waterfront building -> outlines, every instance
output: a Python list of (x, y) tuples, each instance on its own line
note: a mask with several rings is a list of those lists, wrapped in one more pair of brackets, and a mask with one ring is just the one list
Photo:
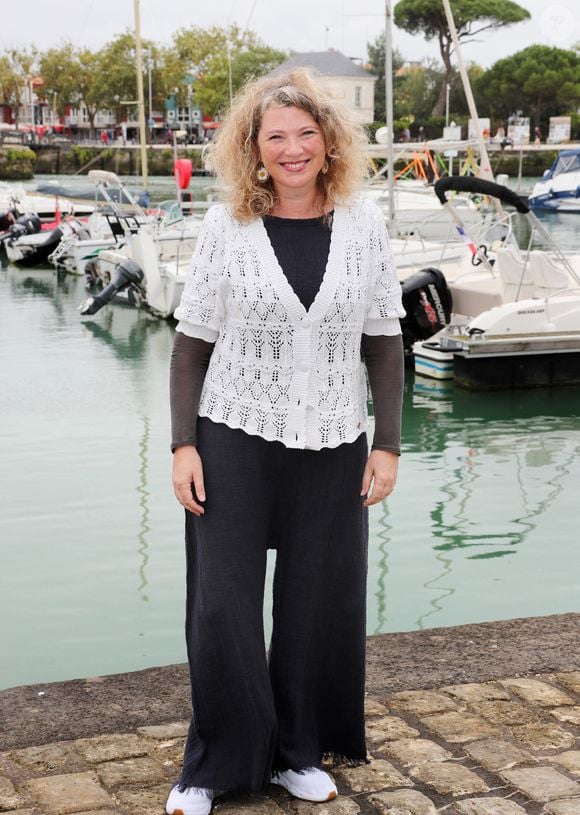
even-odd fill
[(361, 123), (368, 124), (374, 122), (374, 86), (377, 78), (363, 68), (352, 59), (347, 57), (337, 50), (330, 49), (322, 52), (307, 52), (294, 54), (272, 71), (271, 75), (277, 75), (293, 68), (302, 67), (310, 68), (322, 76), (334, 97), (341, 100)]

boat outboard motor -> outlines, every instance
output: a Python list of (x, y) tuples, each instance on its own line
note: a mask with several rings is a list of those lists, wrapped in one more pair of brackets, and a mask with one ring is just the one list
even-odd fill
[(6, 234), (2, 236), (2, 240), (14, 241), (26, 235), (36, 234), (40, 232), (42, 224), (38, 215), (34, 214), (26, 214), (17, 218), (15, 222), (10, 226)]
[(452, 297), (443, 273), (439, 269), (429, 267), (420, 271), (406, 279), (402, 284), (402, 301), (407, 315), (400, 320), (406, 357), (411, 356), (413, 343), (418, 340), (428, 338), (442, 329), (449, 323), (452, 309)]
[(143, 287), (141, 285), (144, 278), (144, 274), (140, 266), (131, 258), (127, 258), (116, 265), (110, 282), (99, 294), (90, 297), (79, 306), (80, 311), (83, 316), (95, 314), (113, 298), (119, 292), (130, 287), (136, 290), (133, 297), (129, 296), (131, 301), (139, 302), (143, 299), (142, 294)]
[[(12, 208), (7, 210), (0, 212), (0, 232), (5, 232), (14, 224), (20, 213), (16, 208)], [(0, 239), (4, 236), (0, 235)]]

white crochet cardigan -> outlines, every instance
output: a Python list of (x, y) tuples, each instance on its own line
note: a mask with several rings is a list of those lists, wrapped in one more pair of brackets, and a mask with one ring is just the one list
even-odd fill
[(366, 382), (360, 350), (362, 333), (376, 335), (400, 333), (399, 319), (403, 314), (400, 285), (396, 276), (383, 215), (375, 204), (365, 199), (346, 206), (335, 206), (329, 255), (322, 284), (309, 310), (305, 309), (279, 266), (261, 218), (245, 224), (236, 221), (225, 205), (214, 205), (206, 214), (179, 307), (175, 312), (180, 332), (215, 343), (201, 396), (198, 414), (292, 448), (320, 449), (354, 441), (367, 426)]

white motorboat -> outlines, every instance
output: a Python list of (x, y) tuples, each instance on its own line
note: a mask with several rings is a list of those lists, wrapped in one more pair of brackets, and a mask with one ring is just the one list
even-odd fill
[[(437, 182), (436, 193), (461, 230), (461, 221), (446, 199), (447, 190), (472, 188), (510, 204), (529, 219), (533, 231), (527, 252), (520, 252), (513, 241), (504, 240), (492, 258), (487, 247), (473, 246), (473, 256), (484, 271), (465, 270), (465, 264), (455, 264), (456, 276), (449, 282), (449, 292), (453, 300), (452, 313), (444, 326), (433, 320), (431, 336), (421, 335), (422, 326), (416, 320), (407, 327), (407, 346), (411, 345), (416, 369), (421, 375), (436, 378), (452, 377), (459, 386), (474, 389), (489, 389), (571, 384), (580, 384), (580, 255), (568, 256), (559, 251), (542, 225), (524, 202), (508, 188), (475, 178), (450, 178)], [(429, 300), (433, 312), (433, 296), (441, 296), (441, 291), (428, 291), (425, 284), (413, 294), (415, 301)], [(531, 249), (533, 235), (537, 230), (551, 247), (551, 252)]]
[(94, 183), (95, 199), (104, 202), (97, 206), (88, 219), (82, 232), (73, 233), (63, 237), (49, 257), (49, 261), (57, 268), (72, 274), (84, 275), (86, 271), (86, 264), (95, 260), (103, 249), (113, 248), (124, 244), (130, 235), (137, 231), (142, 224), (154, 222), (157, 218), (146, 213), (131, 192), (114, 172), (90, 170), (87, 177)]
[[(158, 242), (162, 257), (166, 259), (175, 254), (183, 253), (187, 240), (194, 247), (199, 227), (200, 215), (185, 217), (177, 201), (164, 202), (151, 214), (146, 213), (115, 174), (107, 171), (89, 171), (89, 177), (94, 181), (100, 197), (106, 201), (87, 220), (84, 232), (79, 235), (72, 235), (62, 241), (48, 259), (57, 268), (72, 274), (94, 276), (96, 262), (104, 250), (117, 250), (126, 245), (143, 225), (154, 225), (155, 238)], [(129, 200), (130, 208), (119, 205), (118, 200)]]
[(541, 180), (536, 183), (528, 200), (529, 208), (564, 213), (580, 213), (580, 149), (562, 150), (550, 168), (545, 171)]
[(75, 202), (66, 197), (36, 194), (30, 194), (22, 185), (10, 184), (0, 181), (0, 212), (13, 209), (22, 214), (31, 213), (37, 214), (43, 222), (51, 222), (60, 216), (69, 215), (79, 217), (87, 216), (96, 209), (94, 203), (89, 201)]
[(185, 218), (181, 225), (159, 231), (154, 224), (143, 224), (139, 230), (130, 235), (123, 246), (102, 250), (96, 259), (93, 283), (102, 288), (98, 293), (89, 296), (79, 307), (83, 316), (93, 315), (115, 298), (135, 307), (144, 308), (157, 317), (167, 318), (172, 316), (179, 303), (189, 268), (201, 221)]
[[(51, 254), (58, 246), (62, 240), (75, 239), (77, 235), (82, 234), (84, 227), (83, 223), (73, 218), (67, 218), (58, 225), (43, 231), (32, 231), (13, 232), (3, 243), (8, 260), (17, 265), (30, 267), (46, 262)], [(35, 218), (39, 216), (23, 216), (15, 226), (28, 219)]]

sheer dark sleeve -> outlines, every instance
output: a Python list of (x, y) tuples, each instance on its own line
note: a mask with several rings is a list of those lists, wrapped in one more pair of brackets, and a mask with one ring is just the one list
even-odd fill
[(173, 453), (177, 447), (197, 444), (197, 417), (202, 388), (215, 343), (188, 336), (178, 330), (175, 337), (170, 366), (171, 447)]
[(374, 407), (375, 427), (372, 448), (394, 452), (400, 455), (401, 419), (404, 378), (404, 354), (401, 334), (371, 336), (362, 334), (361, 349), (367, 369)]

